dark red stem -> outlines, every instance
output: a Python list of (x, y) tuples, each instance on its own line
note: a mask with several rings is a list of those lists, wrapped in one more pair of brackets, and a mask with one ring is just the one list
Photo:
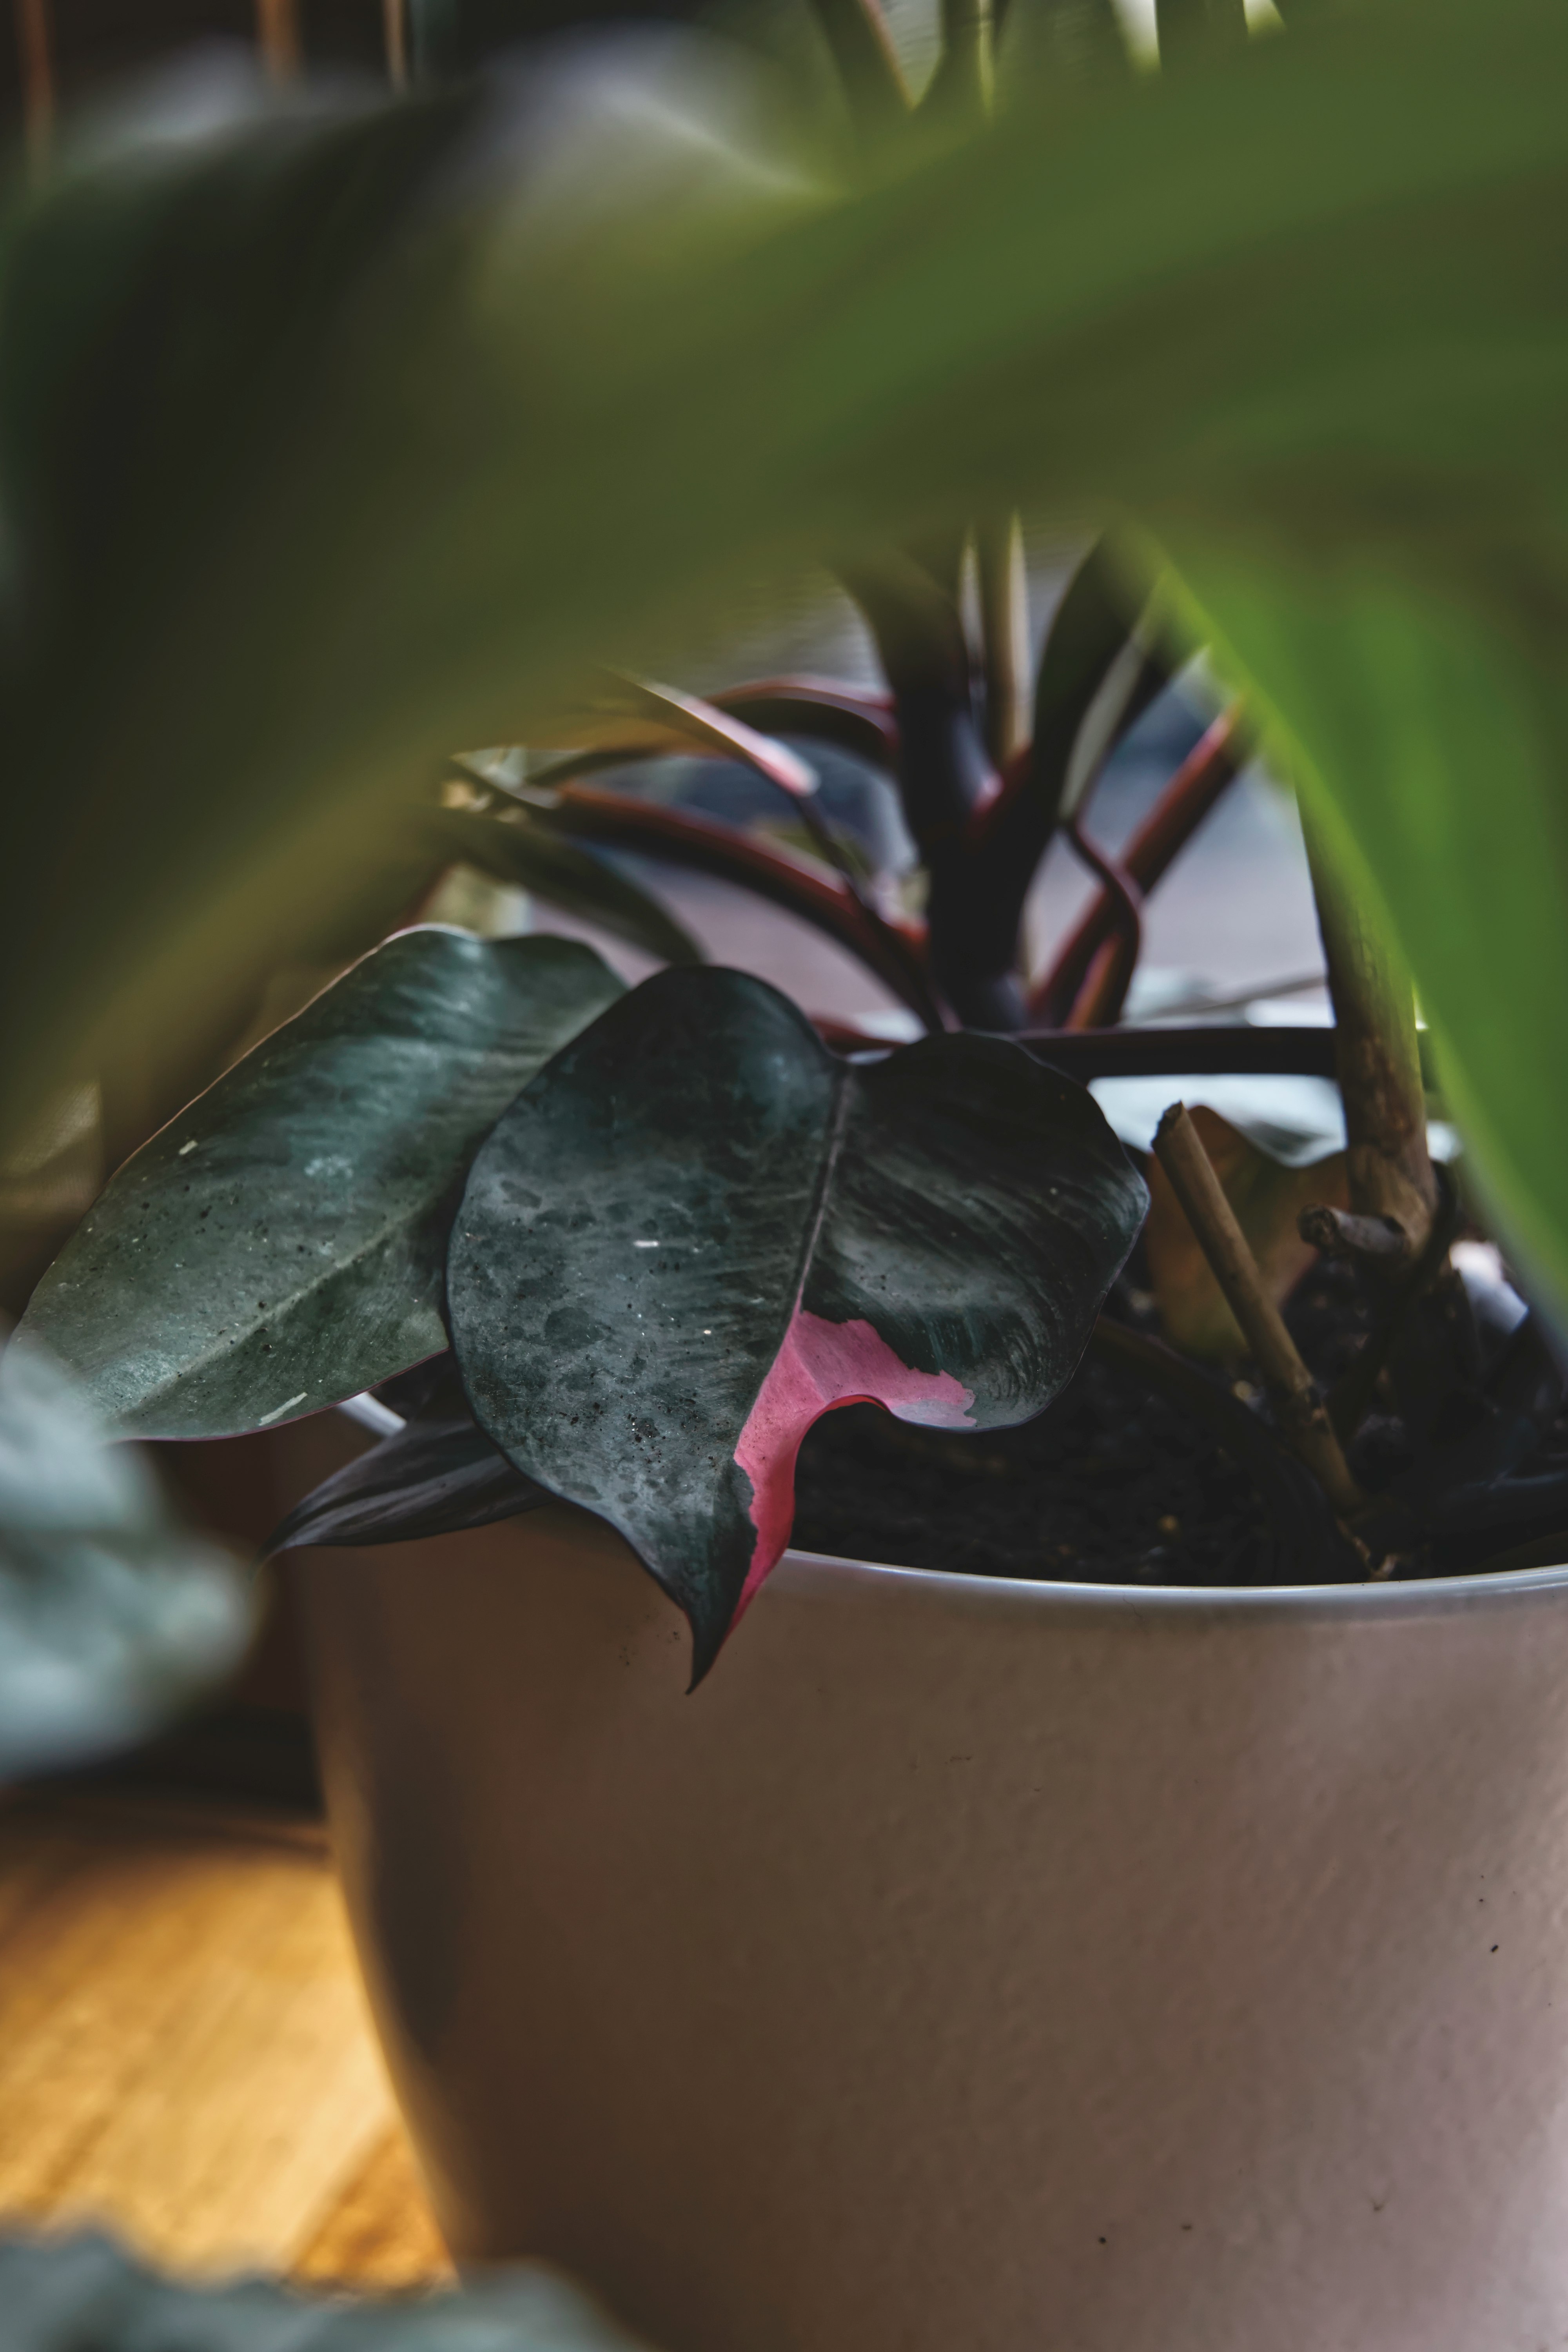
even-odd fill
[(1141, 952), (1142, 938), (1142, 893), (1124, 866), (1089, 839), (1076, 815), (1067, 819), (1064, 830), (1077, 855), (1102, 882), (1102, 894), (1110, 894), (1114, 933), (1098, 951), (1064, 1026), (1076, 1031), (1113, 1025), (1119, 1014)]
[(686, 812), (583, 784), (563, 788), (554, 806), (538, 813), (570, 835), (672, 860), (752, 890), (816, 928), (855, 955), (932, 1029), (943, 1025), (924, 973), (924, 929), (908, 918), (896, 920), (873, 913), (840, 879), (753, 835)]
[[(1249, 751), (1241, 732), (1240, 709), (1237, 704), (1214, 723), (1183, 763), (1154, 808), (1129, 843), (1119, 863), (1123, 875), (1142, 897), (1147, 898), (1244, 765)], [(1102, 879), (1102, 887), (1042, 982), (1030, 992), (1030, 1019), (1043, 1026), (1067, 1026), (1072, 1020), (1100, 952), (1125, 923), (1115, 888)], [(1100, 1025), (1086, 1019), (1073, 1025)]]

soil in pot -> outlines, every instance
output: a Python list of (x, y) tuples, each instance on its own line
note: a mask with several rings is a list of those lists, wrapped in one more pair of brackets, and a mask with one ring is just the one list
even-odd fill
[[(826, 1414), (809, 1433), (797, 1464), (796, 1548), (988, 1577), (1219, 1588), (1342, 1580), (1365, 1574), (1345, 1545), (1328, 1542), (1315, 1571), (1281, 1540), (1279, 1502), (1269, 1508), (1251, 1465), (1174, 1396), (1091, 1347), (1073, 1381), (1047, 1412), (1023, 1426), (971, 1438), (901, 1423), (870, 1405)], [(1325, 1390), (1342, 1374), (1366, 1337), (1368, 1314), (1350, 1267), (1324, 1260), (1300, 1287), (1285, 1316), (1305, 1359)], [(1528, 1530), (1456, 1529), (1403, 1560), (1400, 1574), (1445, 1574), (1522, 1562), (1510, 1550)], [(1410, 1466), (1415, 1455), (1395, 1412), (1373, 1411), (1351, 1451), (1354, 1469), (1370, 1490), (1380, 1490)], [(1158, 1330), (1152, 1300), (1138, 1286), (1136, 1263), (1111, 1299), (1110, 1317), (1123, 1328), (1150, 1336)], [(1568, 1469), (1568, 1415), (1561, 1412), (1544, 1444), (1519, 1467), (1550, 1484)], [(1244, 1364), (1229, 1381), (1229, 1394), (1265, 1420), (1260, 1382)]]
[(1019, 1427), (967, 1438), (898, 1422), (876, 1406), (851, 1407), (825, 1415), (807, 1435), (796, 1467), (796, 1549), (975, 1575), (1093, 1582), (1218, 1586), (1279, 1582), (1279, 1545), (1252, 1475), (1184, 1409), (1092, 1352), (1047, 1412)]

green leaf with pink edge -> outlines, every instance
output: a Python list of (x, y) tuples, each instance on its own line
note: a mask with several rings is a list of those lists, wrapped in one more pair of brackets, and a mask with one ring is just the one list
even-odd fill
[(498, 1122), (472, 1165), (447, 1257), (447, 1305), (457, 1360), (478, 1422), (525, 1474), (616, 1526), (690, 1620), (697, 1676), (789, 1543), (795, 1457), (810, 1423), (835, 1406), (870, 1400), (906, 1421), (973, 1429), (1020, 1423), (1043, 1410), (1067, 1381), (1147, 1209), (1144, 1185), (1089, 1096), (1008, 1041), (973, 1034), (932, 1036), (875, 1063), (850, 1064), (827, 1052), (798, 1011), (764, 983), (730, 971), (663, 972), (613, 1007), (543, 1068)]

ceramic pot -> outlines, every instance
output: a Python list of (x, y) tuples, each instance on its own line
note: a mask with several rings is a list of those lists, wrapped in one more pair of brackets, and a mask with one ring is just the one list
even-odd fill
[(374, 2007), (442, 2223), (458, 2256), (541, 2255), (568, 2266), (669, 2352), (1557, 2352), (1568, 2336), (1568, 1570), (1432, 1584), (1224, 1593), (1016, 1584), (789, 1556), (695, 1696), (683, 1623), (613, 1534), (564, 1506), (455, 1540), (307, 1558), (301, 1578), (332, 1827)]

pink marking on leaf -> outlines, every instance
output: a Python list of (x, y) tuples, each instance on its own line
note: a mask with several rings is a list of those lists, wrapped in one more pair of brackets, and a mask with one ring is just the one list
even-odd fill
[(736, 1612), (737, 1620), (787, 1547), (794, 1518), (794, 1471), (801, 1442), (815, 1420), (836, 1406), (877, 1402), (905, 1422), (951, 1428), (972, 1427), (973, 1393), (948, 1372), (922, 1372), (906, 1365), (869, 1323), (860, 1318), (838, 1325), (797, 1307), (781, 1347), (752, 1406), (733, 1455), (753, 1487), (750, 1514), (758, 1534), (748, 1575)]

